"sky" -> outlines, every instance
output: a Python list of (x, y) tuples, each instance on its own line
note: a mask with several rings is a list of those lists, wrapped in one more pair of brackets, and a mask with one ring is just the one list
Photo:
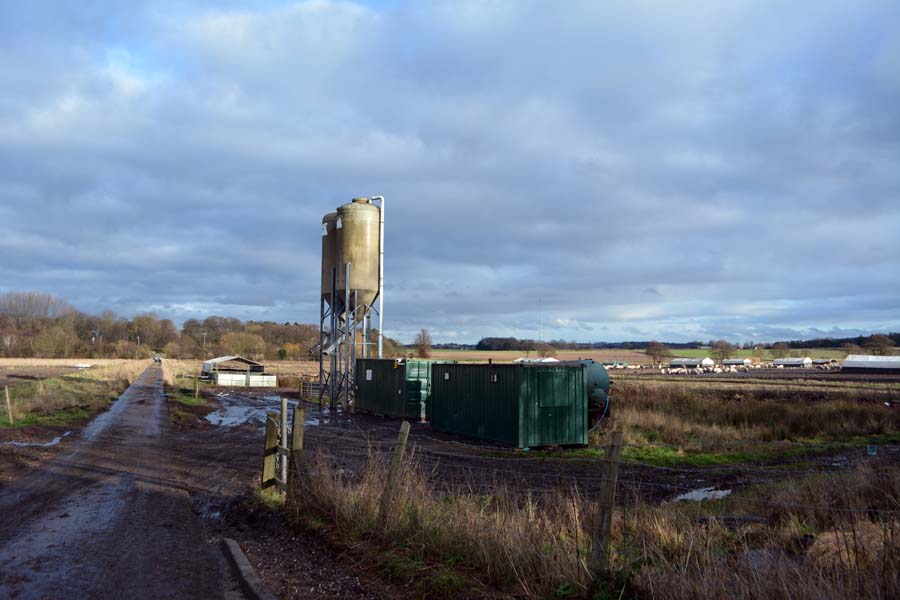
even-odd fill
[(356, 196), (386, 197), (385, 332), (405, 342), (425, 327), (437, 342), (473, 342), (488, 336), (596, 341), (725, 339), (750, 342), (900, 330), (900, 4), (894, 1), (721, 2), (481, 1), (298, 2), (3, 1), (0, 17), (0, 291), (52, 292), (90, 313), (110, 309), (127, 316), (149, 311), (177, 321), (217, 314), (249, 319), (313, 323), (318, 320), (321, 217)]

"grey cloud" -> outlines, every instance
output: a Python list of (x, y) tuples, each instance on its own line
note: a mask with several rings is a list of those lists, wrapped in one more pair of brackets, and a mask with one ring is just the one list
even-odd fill
[(422, 325), (455, 341), (496, 334), (534, 336), (544, 306), (545, 337), (665, 338), (795, 336), (836, 327), (857, 331), (900, 327), (900, 107), (898, 8), (890, 3), (815, 2), (789, 6), (770, 2), (675, 4), (571, 2), (549, 11), (545, 3), (403, 2), (381, 6), (331, 2), (285, 2), (252, 11), (235, 3), (96, 3), (7, 3), (0, 10), (0, 195), (0, 289), (39, 289), (64, 295), (83, 309), (154, 310), (178, 319), (221, 311), (241, 317), (313, 322), (317, 313), (320, 215), (353, 196), (380, 193), (389, 199), (386, 275), (390, 333), (407, 340)]

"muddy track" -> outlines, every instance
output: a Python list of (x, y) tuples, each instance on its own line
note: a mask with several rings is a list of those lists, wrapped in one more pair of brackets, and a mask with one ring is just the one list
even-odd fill
[(210, 598), (233, 597), (233, 587), (217, 549), (207, 542), (202, 525), (193, 510), (188, 489), (176, 467), (168, 432), (167, 414), (159, 368), (151, 367), (105, 412), (86, 428), (71, 453), (59, 456), (0, 490), (0, 596), (15, 598)]

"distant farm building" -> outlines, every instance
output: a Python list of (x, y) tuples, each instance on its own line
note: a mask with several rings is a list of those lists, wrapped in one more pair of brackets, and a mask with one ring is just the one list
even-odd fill
[(670, 367), (675, 368), (695, 368), (714, 367), (715, 363), (711, 358), (707, 357), (703, 358), (681, 358), (673, 359), (670, 363)]
[(736, 358), (734, 359), (724, 359), (721, 364), (724, 366), (752, 366), (752, 361), (748, 358)]
[(818, 366), (826, 366), (835, 364), (837, 361), (834, 359), (829, 359), (813, 359), (813, 365)]
[(900, 373), (900, 356), (849, 355), (843, 362), (842, 371), (860, 373), (868, 373), (872, 374), (885, 373), (895, 374)]
[(782, 358), (776, 359), (773, 363), (774, 367), (791, 368), (807, 368), (811, 367), (813, 363), (811, 358), (807, 357), (801, 358)]
[(221, 386), (248, 387), (277, 387), (277, 379), (275, 375), (265, 375), (265, 368), (262, 364), (240, 356), (224, 356), (205, 361), (202, 365), (200, 378)]
[(560, 362), (558, 359), (551, 357), (527, 358), (523, 357), (523, 358), (514, 359), (513, 363), (520, 364), (545, 364), (556, 363)]
[(601, 364), (605, 367), (609, 369), (623, 369), (628, 367), (629, 363), (626, 361), (602, 361)]

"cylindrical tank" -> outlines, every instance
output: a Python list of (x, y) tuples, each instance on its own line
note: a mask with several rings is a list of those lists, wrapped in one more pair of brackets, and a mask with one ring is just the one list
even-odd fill
[(338, 258), (337, 232), (336, 227), (338, 216), (337, 212), (332, 212), (325, 215), (322, 221), (323, 226), (322, 247), (322, 254), (321, 293), (326, 302), (331, 303), (332, 281), (332, 269), (337, 266)]
[(610, 389), (610, 380), (608, 372), (604, 366), (592, 359), (580, 359), (572, 361), (563, 361), (566, 363), (583, 365), (585, 369), (585, 375), (588, 393), (588, 401), (589, 411), (602, 410), (606, 405)]
[[(379, 231), (380, 209), (367, 198), (355, 198), (353, 201), (338, 208), (337, 215), (338, 272), (337, 285), (339, 295), (343, 300), (348, 286), (350, 291), (350, 310), (354, 309), (354, 296), (359, 305), (370, 306), (378, 293), (379, 285)], [(346, 282), (345, 265), (351, 262), (351, 273), (350, 282)]]

